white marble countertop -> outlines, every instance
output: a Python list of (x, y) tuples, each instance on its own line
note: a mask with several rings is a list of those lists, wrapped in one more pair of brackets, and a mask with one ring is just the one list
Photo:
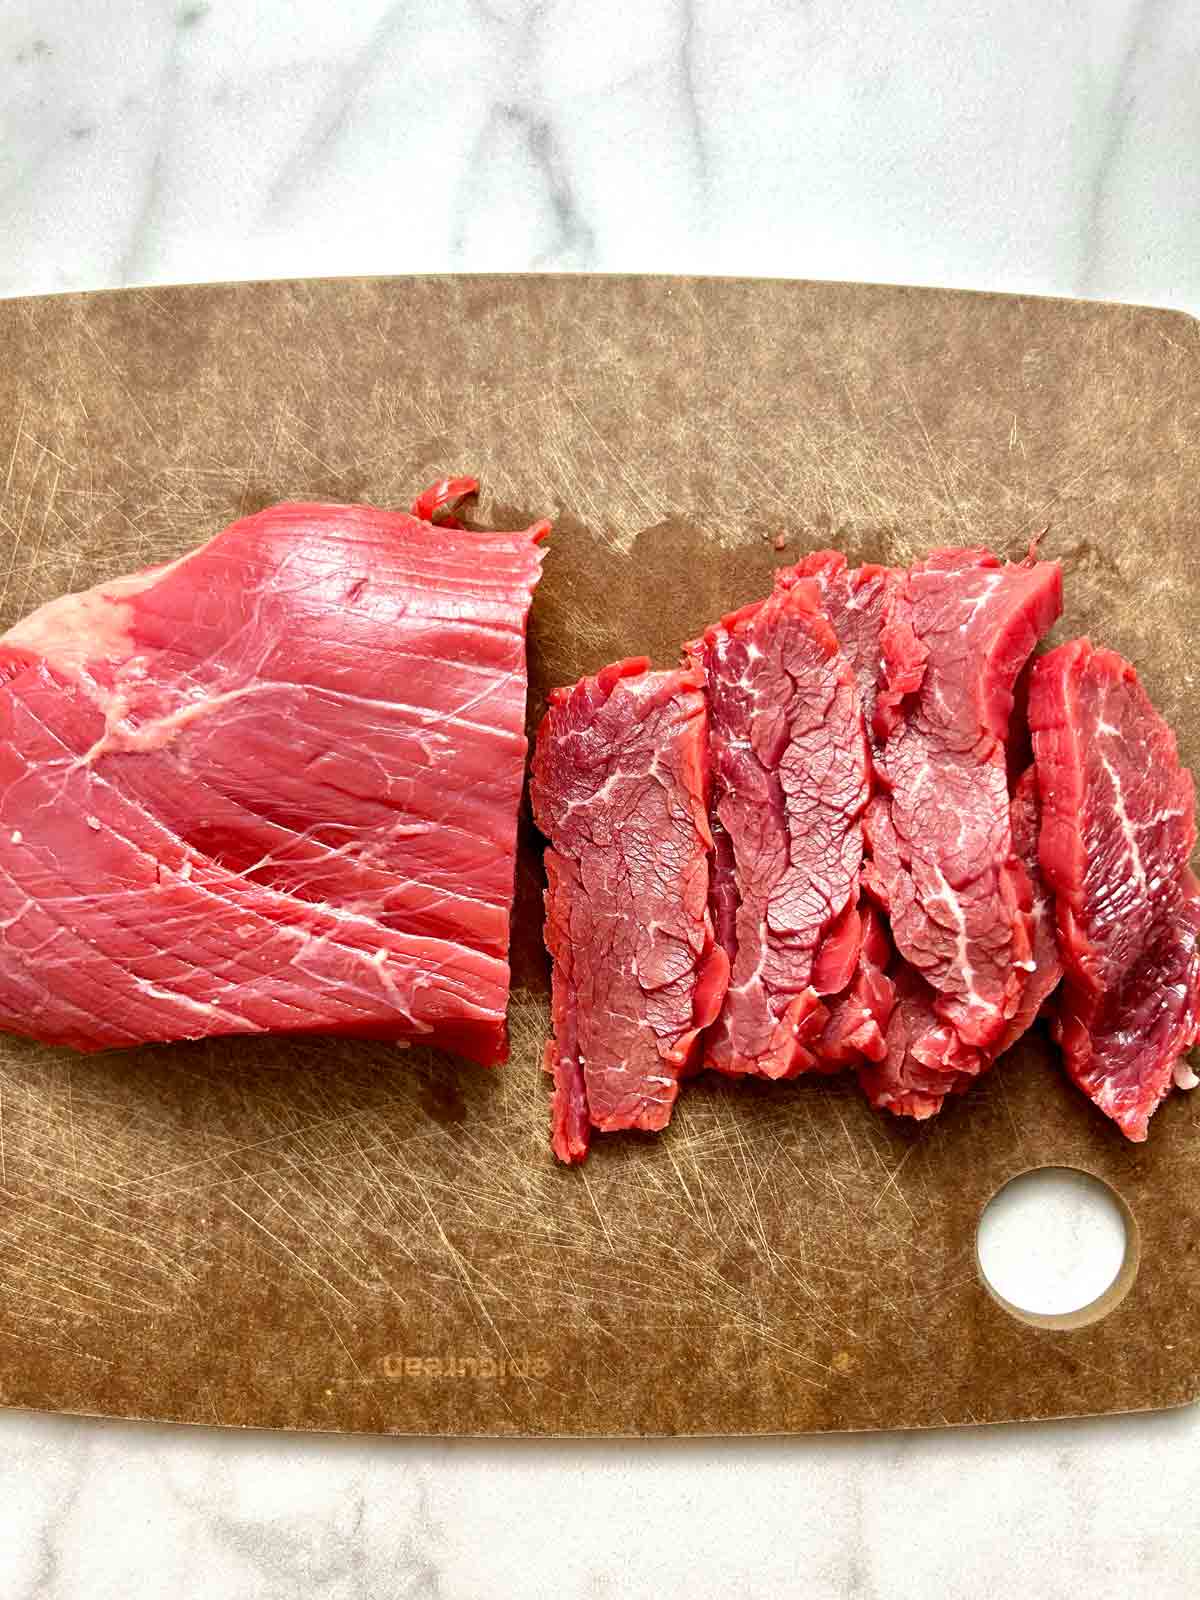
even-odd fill
[[(954, 0), (846, 8), (826, 0), (642, 0), (603, 7), (576, 0), (279, 0), (9, 0), (0, 21), (0, 294), (156, 281), (451, 269), (615, 269), (840, 277), (1123, 298), (1200, 311), (1200, 215), (1194, 177), (1200, 127), (1200, 9), (1190, 0), (1048, 0), (1037, 6)], [(1199, 1553), (1200, 1411), (1029, 1428), (751, 1442), (485, 1444), (235, 1434), (0, 1413), (0, 1585), (6, 1597), (267, 1596), (792, 1596), (1192, 1596)]]

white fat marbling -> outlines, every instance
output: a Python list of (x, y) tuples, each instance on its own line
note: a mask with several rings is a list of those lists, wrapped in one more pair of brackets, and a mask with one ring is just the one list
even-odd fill
[[(886, 280), (1112, 297), (1199, 310), (1200, 8), (1191, 0), (919, 0), (847, 7), (829, 0), (397, 0), (277, 0), (12, 0), (0, 10), (0, 294), (271, 275), (535, 268), (731, 272)], [(282, 1597), (741, 1596), (1190, 1596), (1196, 1591), (1200, 1421), (1194, 1410), (1162, 1416), (1025, 1429), (771, 1442), (478, 1444), (235, 1434), (0, 1414), (0, 1588), (7, 1600)]]

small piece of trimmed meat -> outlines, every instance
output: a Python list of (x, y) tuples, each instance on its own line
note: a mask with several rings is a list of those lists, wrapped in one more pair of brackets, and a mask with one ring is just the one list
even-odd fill
[(703, 674), (709, 715), (714, 851), (712, 902), (717, 935), (730, 960), (730, 981), (722, 1012), (705, 1039), (705, 1064), (722, 1072), (783, 1078), (820, 1067), (816, 1046), (830, 1020), (825, 998), (844, 992), (857, 970), (862, 934), (857, 902), (862, 856), (861, 817), (869, 795), (869, 755), (855, 680), (822, 607), (818, 585), (803, 579), (777, 587), (767, 599), (727, 616), (687, 648)]
[(827, 1002), (829, 1015), (823, 1032), (813, 1048), (821, 1070), (833, 1071), (867, 1062), (881, 1062), (887, 1054), (886, 1031), (894, 1005), (893, 985), (887, 973), (894, 954), (881, 912), (864, 897), (858, 906), (862, 932), (857, 971), (844, 991)]
[[(851, 569), (843, 553), (825, 549), (776, 574), (776, 586), (789, 587), (806, 578), (819, 584), (824, 610), (834, 628), (841, 650), (855, 675), (869, 746), (876, 750), (873, 724), (882, 668), (880, 638), (890, 595), (904, 577), (904, 572), (870, 563)], [(895, 1003), (888, 971), (892, 958), (890, 936), (881, 914), (865, 895), (860, 894), (859, 904), (862, 932), (859, 966), (845, 992), (829, 1000), (829, 1021), (812, 1048), (820, 1069), (830, 1071), (868, 1061), (879, 1063), (886, 1055), (885, 1032)]]
[(827, 550), (811, 554), (795, 566), (776, 573), (778, 586), (790, 587), (803, 578), (817, 582), (821, 593), (823, 608), (837, 636), (842, 652), (855, 675), (868, 738), (872, 739), (876, 700), (882, 671), (880, 636), (885, 620), (889, 597), (905, 576), (904, 572), (870, 563), (850, 569), (842, 552)]
[(536, 740), (531, 790), (535, 820), (548, 839), (545, 941), (553, 959), (552, 1034), (543, 1063), (554, 1079), (552, 1145), (562, 1162), (579, 1162), (587, 1153), (591, 1131), (661, 1130), (669, 1121), (681, 1078), (694, 1064), (698, 1033), (715, 1018), (724, 995), (729, 963), (714, 939), (709, 907), (709, 856), (703, 680), (698, 668), (651, 673), (644, 658), (614, 664), (571, 688), (554, 690)]
[(978, 1050), (964, 1045), (952, 1027), (940, 1020), (936, 1012), (937, 994), (916, 969), (898, 958), (888, 973), (895, 1000), (886, 1032), (886, 1051), (882, 1060), (861, 1065), (858, 1072), (859, 1083), (872, 1107), (921, 1120), (938, 1113), (947, 1094), (964, 1092), (987, 1062)]
[(1061, 976), (1055, 938), (1052, 905), (1038, 867), (1039, 808), (1033, 767), (1023, 774), (1011, 803), (1014, 850), (1028, 877), (1018, 892), (1031, 922), (1031, 969), (1018, 1007), (993, 1047), (984, 1052), (964, 1045), (955, 1030), (942, 1021), (937, 1012), (938, 993), (911, 967), (896, 957), (890, 974), (898, 990), (896, 1009), (887, 1032), (885, 1057), (859, 1069), (859, 1081), (872, 1106), (920, 1119), (937, 1113), (946, 1095), (964, 1092), (979, 1074), (1028, 1030)]
[(1053, 898), (1042, 875), (1039, 858), (1041, 811), (1035, 766), (1030, 765), (1018, 780), (1011, 804), (1011, 817), (1015, 854), (1028, 873), (1030, 888), (1031, 948), (1032, 967), (1019, 1004), (992, 1051), (993, 1057), (998, 1057), (1015, 1044), (1030, 1028), (1061, 980), (1062, 972), (1056, 937)]
[(1145, 693), (1132, 666), (1119, 655), (1080, 638), (1049, 653), (1034, 668), (1030, 694), (1030, 717), (1042, 811), (1040, 858), (1046, 882), (1054, 892), (1058, 940), (1065, 975), (1056, 1025), (1068, 1073), (1083, 1092), (1135, 1142), (1145, 1139), (1150, 1117), (1175, 1082), (1188, 1087), (1196, 1081), (1182, 1056), (1200, 1035), (1200, 891), (1188, 865), (1196, 837), (1192, 775), (1180, 765), (1174, 736)]
[(1003, 564), (986, 550), (945, 550), (914, 566), (890, 597), (881, 639), (884, 680), (876, 705), (875, 730), (881, 746), (875, 766), (882, 789), (867, 812), (867, 834), (872, 860), (866, 884), (889, 914), (895, 948), (935, 992), (933, 1035), (925, 1045), (910, 1036), (906, 1053), (962, 1071), (964, 1053), (976, 1052), (975, 1073), (982, 1069), (1019, 1006), (1032, 964), (1029, 881), (1014, 849), (1006, 768), (1006, 742), (1014, 684), (1030, 652), (1061, 611), (1061, 570), (1056, 563)]

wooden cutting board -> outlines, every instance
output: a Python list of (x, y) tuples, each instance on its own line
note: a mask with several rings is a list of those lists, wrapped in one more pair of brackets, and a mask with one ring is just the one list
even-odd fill
[[(1142, 1147), (1131, 1146), (1071, 1088), (1039, 1038), (924, 1127), (872, 1113), (849, 1081), (689, 1085), (666, 1137), (602, 1137), (582, 1170), (556, 1167), (547, 1145), (547, 1086), (537, 1066), (548, 1023), (538, 848), (526, 825), (517, 893), (512, 1063), (492, 1074), (432, 1054), (336, 1041), (219, 1041), (87, 1058), (0, 1040), (0, 1401), (64, 1411), (304, 1428), (490, 1434), (741, 1433), (931, 1425), (1172, 1406), (1198, 1394), (1200, 1095), (1171, 1097)], [(1062, 638), (1086, 630), (1135, 659), (1193, 766), (1200, 762), (1195, 643), (1200, 625), (1200, 373), (1196, 322), (1175, 314), (1116, 306), (847, 285), (677, 279), (469, 277), (235, 285), (72, 296), (0, 304), (0, 627), (52, 596), (185, 551), (235, 517), (287, 497), (401, 505), (443, 471), (481, 475), (480, 523), (518, 526), (548, 514), (557, 524), (531, 626), (531, 726), (549, 689), (622, 654), (648, 652), (663, 664), (713, 616), (765, 592), (774, 565), (831, 543), (860, 558), (902, 563), (939, 543), (985, 544), (1016, 555), (1037, 531), (1068, 573)], [(1044, 1163), (1081, 1167), (1113, 1185), (1136, 1219), (1141, 1261), (1120, 1304), (1085, 1327), (1035, 1327), (1004, 1310), (978, 1279), (974, 1235), (982, 1205), (1010, 1175)]]

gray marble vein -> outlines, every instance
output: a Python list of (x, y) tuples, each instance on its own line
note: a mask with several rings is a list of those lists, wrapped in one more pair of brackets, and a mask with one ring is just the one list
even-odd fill
[(1119, 159), (1129, 137), (1134, 97), (1137, 91), (1133, 78), (1135, 69), (1151, 42), (1163, 15), (1170, 7), (1171, 0), (1142, 0), (1129, 14), (1127, 38), (1101, 112), (1100, 131), (1090, 182), (1080, 216), (1082, 250), (1077, 281), (1078, 293), (1095, 292), (1100, 264), (1104, 253), (1106, 226), (1106, 206)]
[(155, 97), (157, 103), (155, 124), (149, 146), (146, 173), (125, 246), (116, 265), (117, 282), (121, 285), (145, 281), (152, 273), (156, 227), (159, 217), (166, 174), (166, 144), (171, 134), (171, 113), (179, 76), (180, 35), (176, 30), (170, 40)]
[(527, 264), (535, 270), (586, 268), (594, 263), (595, 243), (593, 231), (582, 215), (562, 146), (550, 117), (524, 104), (503, 101), (490, 108), (477, 136), (459, 194), (459, 209), (451, 239), (451, 255), (456, 265), (467, 265), (476, 229), (488, 226), (490, 192), (494, 185), (508, 183), (514, 170), (526, 176), (532, 212), (530, 232), (537, 243)]
[(697, 8), (697, 0), (679, 0), (680, 23), (679, 80), (683, 111), (695, 157), (695, 181), (702, 196), (707, 196), (710, 176), (710, 152), (705, 128), (702, 92), (697, 63), (699, 50)]
[[(483, 0), (475, 0), (474, 11), (482, 19), (488, 40), (490, 61), (487, 81), (498, 92), (478, 112), (478, 130), (467, 153), (458, 182), (450, 242), (451, 260), (469, 269), (481, 235), (491, 229), (497, 213), (512, 217), (522, 229), (515, 258), (500, 264), (541, 269), (585, 269), (595, 265), (595, 233), (586, 218), (557, 116), (558, 108), (547, 90), (554, 41), (546, 34), (552, 18), (546, 1), (514, 5), (507, 14)], [(476, 97), (468, 94), (465, 105), (474, 105)]]
[(380, 16), (349, 60), (337, 73), (314, 116), (305, 127), (267, 192), (267, 208), (278, 208), (287, 202), (305, 179), (311, 176), (314, 167), (347, 127), (355, 99), (369, 82), (378, 65), (381, 53), (392, 35), (411, 15), (412, 7), (403, 0), (396, 0)]

